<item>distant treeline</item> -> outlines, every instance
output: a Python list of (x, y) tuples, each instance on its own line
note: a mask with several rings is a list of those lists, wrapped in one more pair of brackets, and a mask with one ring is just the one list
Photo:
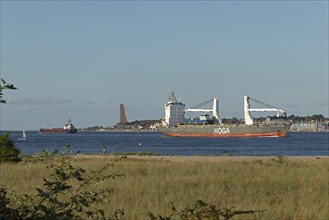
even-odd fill
[(288, 116), (288, 119), (292, 121), (294, 123), (299, 123), (304, 122), (302, 123), (314, 121), (315, 122), (321, 122), (328, 121), (329, 119), (329, 118), (325, 118), (322, 114), (316, 114), (318, 115), (306, 116), (298, 116), (292, 115)]
[(110, 128), (114, 129), (118, 129), (120, 130), (127, 129), (149, 129), (150, 127), (151, 126), (161, 122), (161, 120), (135, 120), (135, 121), (124, 123), (118, 123)]
[(124, 123), (118, 123), (115, 125), (109, 127), (97, 126), (95, 126), (82, 129), (84, 130), (106, 130), (123, 130), (142, 129), (149, 129), (151, 125), (154, 125), (161, 122), (160, 120), (135, 120), (135, 121)]

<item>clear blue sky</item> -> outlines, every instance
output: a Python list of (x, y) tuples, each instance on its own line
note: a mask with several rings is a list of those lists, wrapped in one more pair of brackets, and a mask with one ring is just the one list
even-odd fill
[(328, 1), (158, 1), (154, 2), (142, 1), (8, 1), (1, 0), (1, 78), (16, 85), (19, 90), (6, 92), (7, 105), (1, 105), (1, 129), (38, 129), (45, 124), (60, 128), (70, 117), (78, 128), (96, 125), (109, 126), (116, 124), (119, 119), (119, 103), (125, 104), (128, 121), (147, 119), (160, 119), (163, 114), (163, 104), (173, 90), (189, 108), (215, 96), (219, 96), (221, 117), (243, 117), (243, 96), (247, 95), (283, 109), (289, 114), (304, 116), (315, 114), (322, 114), (328, 117)]

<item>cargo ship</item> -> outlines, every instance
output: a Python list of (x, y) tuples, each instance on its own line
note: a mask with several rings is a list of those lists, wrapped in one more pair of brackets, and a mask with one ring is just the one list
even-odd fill
[(61, 128), (42, 128), (40, 129), (40, 133), (77, 133), (77, 128), (75, 128), (71, 121), (71, 120), (70, 118), (67, 124), (66, 124)]
[[(185, 110), (185, 105), (180, 100), (178, 101), (173, 92), (168, 101), (163, 105), (165, 112), (161, 125), (157, 126), (157, 131), (168, 136), (179, 137), (285, 137), (287, 132), (291, 126), (291, 122), (288, 120), (284, 111), (273, 106), (269, 105), (247, 96), (244, 96), (244, 124), (224, 124), (219, 116), (218, 105), (218, 97), (215, 97), (201, 104)], [(261, 123), (255, 123), (251, 115), (251, 112), (269, 112), (272, 111), (276, 112), (276, 116), (268, 117)], [(205, 112), (207, 113), (195, 119), (185, 119), (185, 112)], [(268, 108), (250, 108), (250, 100), (266, 105)], [(208, 104), (213, 101), (213, 109), (200, 109), (199, 107), (204, 104)], [(208, 115), (212, 112), (212, 116)]]

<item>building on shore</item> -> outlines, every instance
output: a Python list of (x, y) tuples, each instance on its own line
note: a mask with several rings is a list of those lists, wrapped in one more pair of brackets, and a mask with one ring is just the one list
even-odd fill
[(329, 131), (328, 122), (326, 122), (312, 121), (314, 120), (307, 122), (301, 122), (295, 123), (291, 125), (290, 130), (292, 132), (324, 132)]

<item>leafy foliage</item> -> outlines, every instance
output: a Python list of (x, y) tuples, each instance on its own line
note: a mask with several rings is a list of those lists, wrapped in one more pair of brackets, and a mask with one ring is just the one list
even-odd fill
[(57, 154), (57, 152), (56, 151), (52, 152), (52, 153), (47, 150), (43, 150), (43, 151), (38, 153), (33, 156), (34, 160), (37, 161), (42, 161), (47, 162), (53, 160)]
[[(0, 135), (0, 163), (3, 162), (16, 162), (20, 161), (20, 152), (19, 150), (15, 148), (14, 143), (10, 140), (9, 135), (10, 134), (6, 134), (4, 135)], [(0, 79), (0, 104), (2, 103), (6, 103), (6, 100), (3, 99), (3, 90), (13, 90), (17, 89), (13, 84), (7, 83), (4, 79)]]
[(147, 129), (152, 125), (158, 123), (160, 123), (160, 120), (135, 120), (135, 121), (123, 123), (118, 123), (111, 128), (115, 130), (135, 129), (139, 129), (140, 126), (143, 129)]
[(294, 123), (298, 123), (303, 122), (316, 121), (322, 122), (326, 120), (326, 118), (321, 114), (313, 114), (315, 115), (307, 116), (298, 116), (292, 115), (288, 116), (288, 119), (292, 121)]
[(8, 83), (3, 79), (1, 79), (0, 82), (0, 103), (6, 103), (6, 100), (3, 99), (3, 90), (13, 90), (18, 89), (12, 84)]
[(124, 175), (119, 173), (109, 174), (106, 173), (109, 167), (113, 167), (115, 162), (110, 163), (99, 169), (90, 172), (80, 167), (75, 167), (71, 162), (71, 156), (66, 154), (69, 152), (68, 147), (64, 151), (59, 163), (53, 163), (50, 165), (46, 165), (50, 173), (50, 177), (44, 179), (44, 183), (42, 188), (36, 188), (37, 192), (36, 196), (26, 194), (22, 195), (16, 195), (14, 205), (23, 219), (85, 219), (89, 218), (104, 219), (119, 219), (124, 213), (124, 211), (120, 209), (116, 210), (113, 217), (107, 217), (104, 210), (98, 208), (98, 204), (101, 202), (107, 202), (107, 196), (113, 191), (111, 188), (107, 188), (90, 190), (91, 185), (96, 185), (100, 182), (108, 179), (112, 179)]
[(1, 186), (0, 187), (0, 219), (10, 219), (12, 220), (19, 219), (17, 211), (8, 207), (8, 205), (10, 202), (8, 198), (6, 196), (7, 192), (5, 188)]
[(3, 134), (5, 135), (0, 135), (0, 163), (5, 162), (17, 162), (21, 160), (20, 152), (19, 149), (16, 148), (13, 141), (11, 140), (10, 139), (9, 134)]
[(172, 213), (168, 216), (156, 215), (151, 212), (148, 213), (149, 218), (152, 220), (172, 220), (179, 219), (183, 220), (196, 219), (200, 220), (203, 219), (207, 219), (218, 220), (223, 219), (227, 220), (233, 218), (233, 217), (238, 215), (253, 214), (260, 212), (264, 212), (266, 210), (238, 210), (234, 209), (237, 207), (225, 208), (216, 208), (216, 206), (211, 204), (209, 204), (201, 200), (197, 200), (196, 204), (191, 208), (186, 208), (180, 211), (178, 211), (173, 203), (171, 205), (171, 209)]

